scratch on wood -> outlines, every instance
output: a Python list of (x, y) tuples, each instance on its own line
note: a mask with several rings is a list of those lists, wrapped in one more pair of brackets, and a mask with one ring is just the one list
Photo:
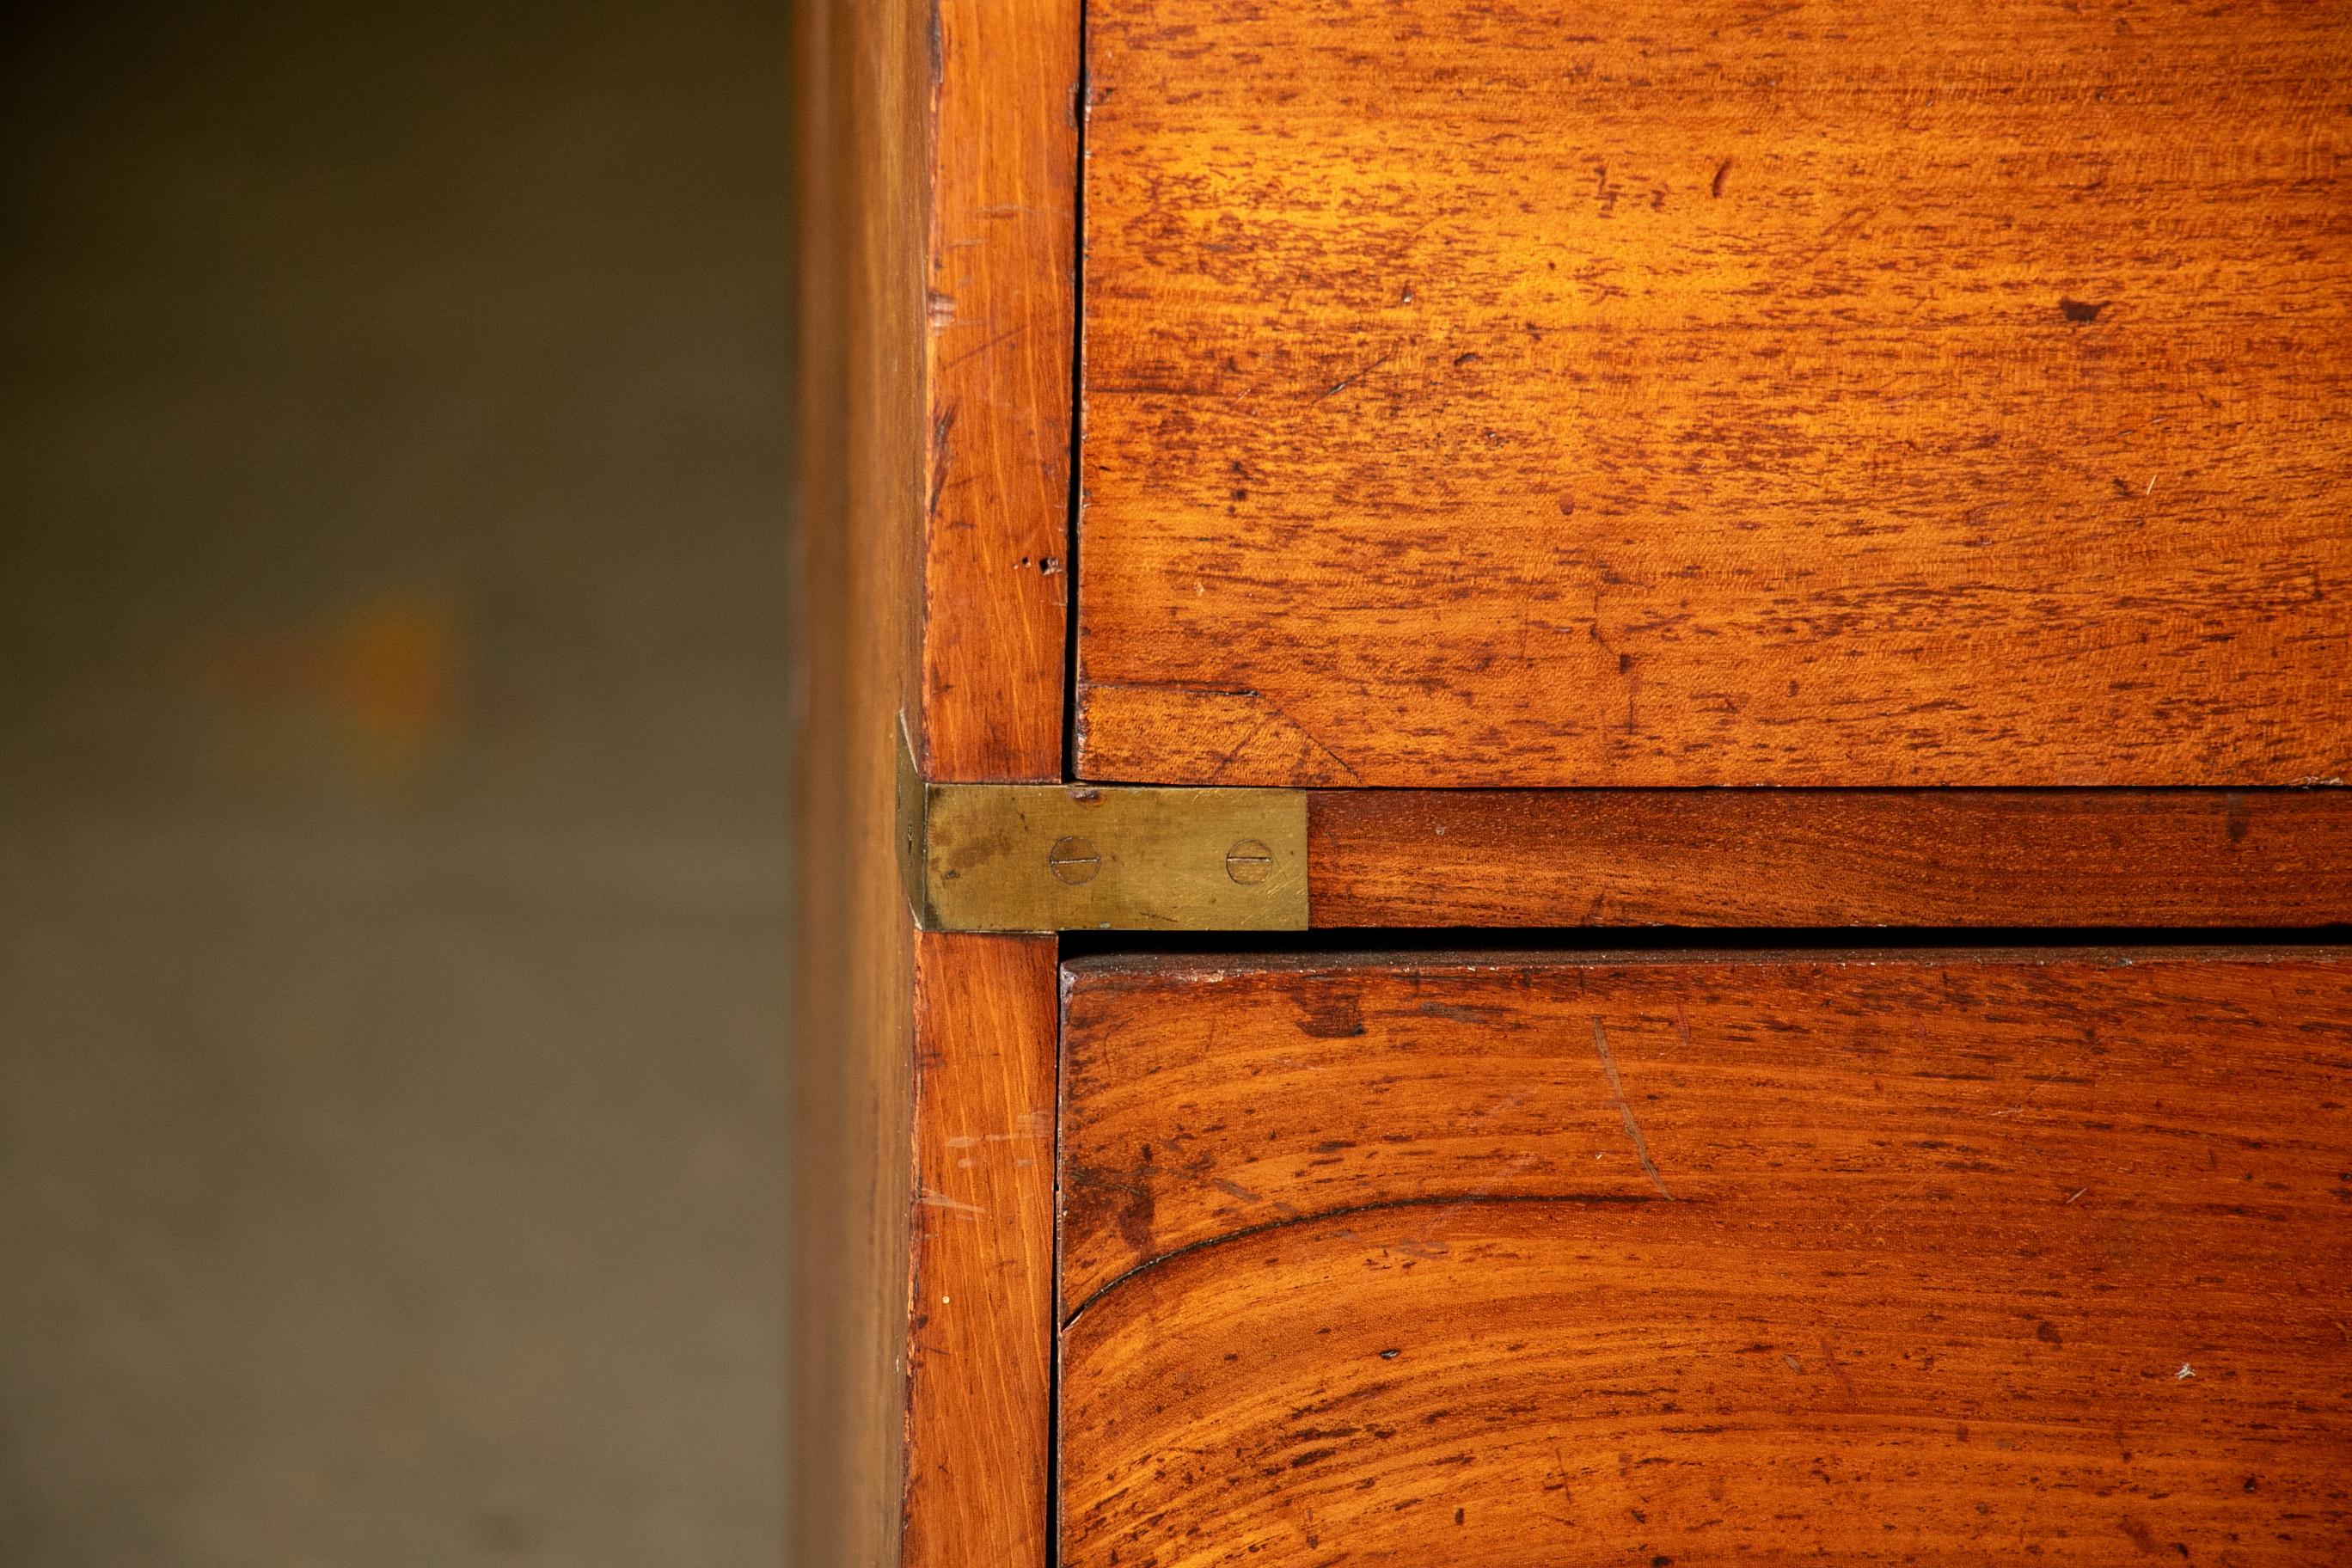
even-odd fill
[(1411, 1237), (1398, 1244), (1398, 1249), (1419, 1258), (1445, 1256), (1447, 1249), (1438, 1236), (1465, 1209), (1487, 1200), (1539, 1162), (1532, 1153), (1517, 1155), (1507, 1163), (1502, 1172), (1475, 1185), (1459, 1196), (1436, 1207), (1426, 1222)]
[(943, 1209), (954, 1213), (982, 1217), (986, 1217), (987, 1210), (981, 1206), (953, 1199), (942, 1194), (926, 1189), (920, 1193), (918, 1202), (920, 1206)]
[(1383, 353), (1333, 384), (1318, 395), (1317, 401), (1327, 399), (1354, 384), (1366, 375), (1386, 364), (1393, 356), (1393, 352)]
[(1858, 1408), (1859, 1401), (1851, 1377), (1839, 1359), (1829, 1337), (1823, 1334), (1819, 1346), (1824, 1361), (1838, 1383), (1848, 1409)]
[(940, 500), (949, 487), (948, 479), (951, 466), (951, 435), (959, 406), (951, 399), (940, 408), (933, 420), (929, 446), (929, 491), (926, 509), (927, 516), (936, 519)]
[(939, 368), (942, 370), (952, 368), (980, 354), (986, 353), (1021, 334), (1025, 330), (1023, 325), (1016, 324), (992, 336), (982, 342), (965, 349), (944, 360)]
[(1227, 769), (1271, 722), (1274, 715), (1269, 713), (1261, 715), (1254, 725), (1223, 755), (1207, 776), (1205, 783), (1210, 785), (1216, 785)]
[(1353, 765), (1304, 725), (1285, 711), (1280, 715), (1313, 745), (1346, 773), (1350, 780), (1360, 784), (1361, 776)]
[(1594, 1043), (1626, 1131), (1634, 1147), (1642, 1167), (1662, 1197), (1674, 1201), (1652, 1157), (1622, 1088), (1621, 1078), (1606, 1038), (1602, 1019), (1596, 1015), (1591, 1020)]
[[(1245, 696), (1260, 703), (1262, 710), (1255, 722), (1223, 755), (1203, 782), (1211, 785), (1221, 782), (1227, 770), (1242, 758), (1255, 742), (1277, 721), (1321, 753), (1355, 782), (1361, 783), (1356, 769), (1343, 757), (1276, 703), (1272, 702), (1256, 690), (1219, 691), (1212, 689), (1205, 694)], [(1161, 689), (1184, 690), (1182, 687), (1169, 687)]]

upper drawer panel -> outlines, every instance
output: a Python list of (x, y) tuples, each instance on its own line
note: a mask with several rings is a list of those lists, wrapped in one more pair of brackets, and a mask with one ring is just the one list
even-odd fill
[(1458, 785), (2284, 784), (2352, 774), (2352, 5), (1726, 5), (1658, 0), (1487, 4), (1097, 0), (1090, 6), (1077, 714), (1081, 776), (1184, 784)]

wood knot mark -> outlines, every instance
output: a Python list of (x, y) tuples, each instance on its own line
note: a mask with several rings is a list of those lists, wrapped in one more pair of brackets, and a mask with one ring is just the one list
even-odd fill
[(1111, 1223), (1128, 1247), (1139, 1257), (1150, 1257), (1155, 1249), (1156, 1226), (1153, 1152), (1149, 1144), (1139, 1147), (1138, 1161), (1132, 1171), (1121, 1172), (1073, 1163), (1066, 1173), (1072, 1221), (1079, 1227), (1097, 1222), (1108, 1209)]
[(2064, 320), (2069, 322), (2085, 324), (2095, 322), (2110, 301), (2086, 302), (2062, 296), (2058, 304)]
[(1366, 1034), (1360, 1001), (1354, 994), (1325, 991), (1318, 987), (1302, 987), (1293, 991), (1290, 998), (1299, 1014), (1298, 1028), (1309, 1037), (1326, 1039), (1348, 1038)]
[(1155, 1230), (1155, 1208), (1153, 1152), (1149, 1143), (1139, 1147), (1137, 1165), (1123, 1184), (1118, 1184), (1124, 1196), (1116, 1217), (1116, 1226), (1123, 1240), (1139, 1255), (1149, 1257), (1152, 1251)]

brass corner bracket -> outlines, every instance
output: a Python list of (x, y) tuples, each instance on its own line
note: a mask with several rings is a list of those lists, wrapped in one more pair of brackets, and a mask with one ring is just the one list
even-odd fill
[(1065, 784), (941, 784), (921, 779), (901, 729), (897, 803), (901, 876), (920, 928), (939, 931), (1039, 932), (1075, 930), (1188, 931), (1307, 930), (1308, 923), (1306, 792), (1283, 789)]

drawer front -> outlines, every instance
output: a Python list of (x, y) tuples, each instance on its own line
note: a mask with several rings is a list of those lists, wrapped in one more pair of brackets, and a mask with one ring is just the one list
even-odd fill
[(2342, 950), (1264, 960), (1085, 960), (1065, 966), (1060, 1561), (1081, 1565), (1629, 1562), (2071, 1560), (2321, 1563), (2352, 1556), (2352, 963)]
[(2279, 784), (2352, 774), (2347, 680), (2352, 659), (2352, 206), (2345, 179), (2352, 83), (2352, 6), (1960, 1), (1941, 6), (1734, 6), (1672, 0), (1487, 4), (1099, 0), (1089, 7), (1076, 757), (1087, 779), (1295, 785)]

